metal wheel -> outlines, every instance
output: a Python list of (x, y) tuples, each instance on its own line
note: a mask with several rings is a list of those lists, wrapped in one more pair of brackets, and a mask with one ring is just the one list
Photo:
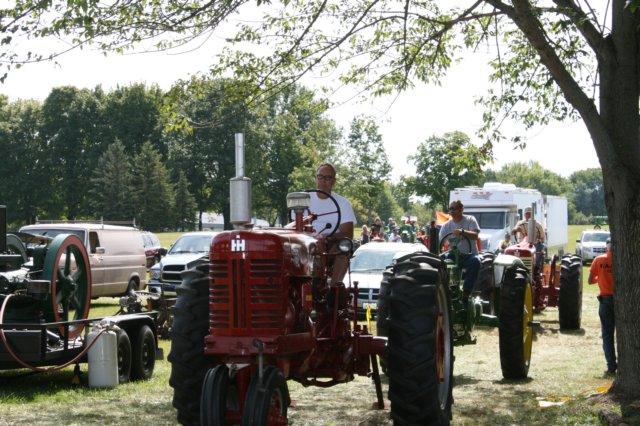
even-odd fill
[[(48, 247), (43, 269), (42, 278), (51, 281), (51, 294), (45, 307), (45, 321), (50, 322), (55, 322), (87, 319), (90, 307), (91, 294), (90, 287), (91, 279), (90, 264), (86, 250), (80, 238), (74, 235), (62, 234), (56, 237)], [(68, 338), (72, 339), (79, 336), (84, 326), (80, 325), (69, 326), (69, 334)], [(61, 328), (61, 335), (65, 329)]]
[(287, 411), (290, 401), (287, 387), (285, 379), (282, 373), (274, 366), (265, 366), (262, 379), (258, 375), (257, 371), (251, 380), (246, 396), (242, 419), (242, 426), (279, 426), (287, 424)]

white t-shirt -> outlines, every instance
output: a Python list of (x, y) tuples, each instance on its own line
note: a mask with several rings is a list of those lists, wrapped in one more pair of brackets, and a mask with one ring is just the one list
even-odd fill
[[(338, 217), (336, 206), (330, 198), (320, 199), (317, 192), (310, 192), (311, 201), (310, 208), (311, 213), (318, 215), (318, 218), (311, 224), (317, 233), (327, 235), (337, 226), (343, 223), (350, 223), (356, 224), (355, 214), (350, 202), (345, 198), (333, 192), (331, 194), (338, 204), (340, 209), (340, 224), (337, 224)], [(330, 224), (328, 228), (325, 225)]]
[(478, 254), (477, 241), (469, 239), (462, 236), (457, 237), (451, 233), (456, 229), (461, 228), (465, 230), (472, 231), (480, 230), (479, 226), (475, 217), (471, 215), (463, 215), (460, 221), (456, 223), (452, 218), (443, 224), (439, 232), (440, 242), (446, 235), (451, 234), (448, 238), (450, 248), (451, 247), (457, 246), (461, 253), (469, 254), (469, 246), (471, 246), (471, 253)]

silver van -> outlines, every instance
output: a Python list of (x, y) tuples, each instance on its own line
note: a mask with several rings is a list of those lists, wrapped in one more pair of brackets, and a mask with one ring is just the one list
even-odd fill
[(106, 296), (119, 296), (134, 290), (144, 290), (147, 284), (146, 275), (146, 261), (145, 250), (138, 230), (132, 227), (109, 225), (94, 223), (84, 223), (68, 224), (44, 224), (28, 225), (20, 228), (20, 232), (53, 237), (59, 234), (75, 234), (83, 241), (87, 250), (90, 263), (92, 280), (91, 287), (91, 298)]

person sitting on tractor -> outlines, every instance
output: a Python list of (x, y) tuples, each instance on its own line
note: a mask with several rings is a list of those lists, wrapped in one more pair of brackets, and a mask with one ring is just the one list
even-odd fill
[[(525, 207), (524, 214), (525, 218), (519, 221), (513, 229), (512, 232), (514, 236), (519, 233), (524, 237), (528, 235), (528, 224), (531, 219), (532, 211), (532, 207)], [(530, 244), (545, 243), (545, 233), (544, 229), (540, 223), (537, 220), (535, 223), (535, 233), (534, 238), (529, 238), (528, 240)]]
[[(329, 163), (323, 163), (317, 167), (315, 176), (317, 189), (318, 189), (330, 194), (335, 199), (339, 206), (341, 214), (340, 223), (337, 223), (337, 215), (332, 214), (321, 216), (311, 223), (312, 226), (318, 236), (330, 233), (335, 227), (339, 227), (336, 231), (329, 239), (329, 253), (338, 253), (337, 247), (331, 243), (345, 237), (353, 239), (354, 233), (355, 215), (351, 203), (345, 198), (332, 191), (333, 186), (335, 185), (337, 172), (335, 167)], [(325, 194), (317, 192), (310, 192), (311, 201), (310, 211), (315, 214), (335, 212), (336, 208), (334, 203)], [(333, 285), (339, 282), (342, 282), (348, 269), (348, 260), (347, 256), (341, 255), (333, 256), (332, 281)]]
[(480, 269), (480, 260), (478, 254), (477, 240), (480, 232), (479, 226), (475, 217), (470, 215), (463, 215), (464, 207), (460, 200), (455, 200), (450, 203), (449, 207), (450, 219), (442, 225), (439, 235), (441, 246), (444, 238), (447, 238), (449, 245), (449, 251), (445, 253), (444, 257), (455, 260), (452, 248), (456, 247), (460, 254), (460, 259), (466, 270), (463, 288), (463, 300), (467, 300), (472, 291)]

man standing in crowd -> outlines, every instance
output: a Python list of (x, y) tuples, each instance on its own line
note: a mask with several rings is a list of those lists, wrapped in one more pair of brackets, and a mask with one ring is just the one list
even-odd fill
[(606, 245), (606, 253), (598, 256), (594, 259), (590, 267), (588, 282), (590, 284), (598, 284), (599, 288), (599, 315), (601, 323), (601, 331), (603, 342), (603, 349), (607, 365), (606, 375), (614, 375), (617, 369), (617, 363), (615, 347), (615, 326), (614, 303), (614, 294), (612, 264), (612, 247), (611, 240), (607, 238)]

